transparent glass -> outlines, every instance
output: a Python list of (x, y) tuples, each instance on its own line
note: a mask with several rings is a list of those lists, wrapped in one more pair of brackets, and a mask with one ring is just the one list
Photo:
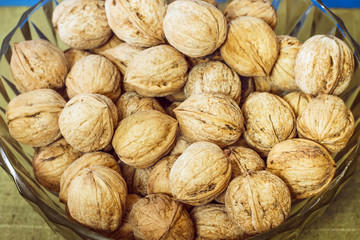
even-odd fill
[[(44, 219), (53, 230), (67, 239), (108, 239), (69, 220), (66, 216), (64, 205), (58, 201), (56, 194), (48, 191), (37, 182), (32, 171), (31, 160), (35, 149), (18, 143), (10, 136), (5, 118), (5, 112), (9, 101), (18, 94), (10, 76), (9, 65), (12, 52), (12, 46), (14, 42), (40, 38), (49, 40), (63, 49), (67, 48), (56, 35), (51, 23), (52, 12), (57, 2), (53, 0), (43, 0), (24, 12), (17, 25), (7, 36), (3, 41), (0, 52), (0, 137), (0, 165), (12, 178), (17, 187), (19, 192)], [(346, 148), (334, 156), (337, 163), (337, 169), (335, 177), (330, 186), (323, 192), (311, 198), (294, 202), (291, 213), (287, 221), (278, 227), (267, 232), (248, 239), (295, 239), (306, 225), (322, 214), (354, 172), (359, 154), (360, 86), (360, 79), (359, 60), (360, 48), (347, 31), (341, 19), (336, 16), (319, 0), (274, 0), (273, 4), (278, 11), (279, 23), (275, 33), (296, 36), (303, 42), (311, 36), (317, 34), (332, 34), (345, 41), (353, 51), (356, 61), (355, 73), (350, 85), (340, 97), (344, 100), (353, 113), (356, 121), (356, 129)], [(221, 3), (219, 8), (223, 8), (225, 4)]]

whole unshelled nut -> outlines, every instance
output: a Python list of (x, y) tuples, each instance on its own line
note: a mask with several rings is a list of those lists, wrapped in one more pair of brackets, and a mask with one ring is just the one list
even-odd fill
[(70, 48), (64, 52), (69, 68), (70, 69), (72, 68), (76, 61), (80, 59), (89, 55), (90, 55), (90, 52), (83, 50), (76, 49), (72, 48)]
[(296, 118), (306, 109), (309, 102), (312, 99), (310, 95), (307, 94), (300, 91), (294, 91), (296, 92), (291, 92), (285, 95), (283, 98), (289, 104), (293, 110), (295, 114)]
[(134, 167), (124, 163), (120, 161), (120, 165), (122, 169), (122, 175), (124, 178), (127, 184), (128, 190), (129, 193), (133, 193), (138, 194), (141, 196), (145, 196), (149, 194), (147, 190), (148, 180), (152, 171), (153, 167), (143, 168), (144, 169)]

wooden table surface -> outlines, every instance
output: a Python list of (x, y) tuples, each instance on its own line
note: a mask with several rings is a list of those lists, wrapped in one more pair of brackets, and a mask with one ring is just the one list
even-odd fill
[[(328, 208), (325, 213), (306, 229), (303, 232), (299, 238), (301, 240), (331, 240), (335, 239), (339, 240), (356, 240), (360, 238), (360, 167), (360, 165), (351, 179)], [(14, 183), (6, 173), (0, 167), (0, 239), (8, 240), (60, 240), (64, 238), (55, 235), (46, 223), (18, 193)], [(16, 24), (21, 15), (26, 9), (25, 7), (10, 7), (5, 8), (0, 8), (0, 43), (6, 35)], [(343, 19), (351, 34), (360, 43), (360, 9), (335, 9), (334, 12)]]

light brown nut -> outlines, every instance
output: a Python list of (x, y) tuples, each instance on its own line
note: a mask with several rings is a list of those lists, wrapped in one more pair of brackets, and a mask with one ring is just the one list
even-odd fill
[(330, 154), (319, 144), (306, 139), (292, 139), (280, 143), (274, 146), (270, 152), (267, 161), (267, 170), (270, 171), (278, 176), (287, 184), (294, 199), (299, 199), (311, 197), (317, 194), (327, 188), (334, 176), (336, 169), (336, 164)]
[(122, 40), (132, 45), (139, 47), (149, 47), (164, 43), (164, 34), (162, 26), (166, 10), (166, 4), (164, 0), (154, 0), (150, 1), (146, 0), (105, 0), (105, 9), (109, 24), (114, 33)]
[(10, 63), (10, 72), (16, 87), (21, 93), (37, 89), (49, 88), (57, 90), (63, 87), (65, 82), (65, 78), (69, 70), (65, 56), (62, 50), (45, 40), (31, 40), (15, 43), (14, 42), (13, 52)]
[(220, 94), (203, 93), (201, 94), (195, 94), (191, 96), (176, 108), (175, 107), (174, 111), (179, 122), (180, 128), (182, 133), (189, 142), (203, 141), (207, 141), (215, 143), (222, 147), (230, 145), (238, 140), (244, 127), (244, 122), (241, 110), (240, 108), (234, 100), (224, 95)]
[[(203, 1), (211, 4), (212, 5), (217, 6), (217, 0), (201, 0)], [(169, 4), (177, 0), (170, 0), (166, 2), (168, 2), (168, 4)]]
[(215, 199), (217, 196), (225, 190), (230, 180), (231, 174), (231, 164), (222, 151), (220, 147), (215, 144), (208, 142), (196, 142), (189, 146), (180, 157), (176, 160), (171, 169), (169, 178), (171, 191), (175, 199), (190, 205), (196, 206), (208, 203)]
[(283, 98), (289, 104), (293, 110), (295, 114), (296, 118), (305, 110), (308, 104), (311, 99), (311, 96), (307, 94), (300, 91), (294, 91), (296, 92), (291, 92), (285, 95)]
[(300, 137), (309, 139), (319, 143), (332, 153), (336, 153), (340, 151), (344, 148), (354, 132), (355, 126), (355, 121), (352, 112), (347, 107), (342, 99), (334, 95), (322, 94), (315, 98), (311, 99), (306, 109), (298, 116), (297, 125), (298, 133)]
[(153, 167), (144, 168), (142, 169), (133, 167), (122, 162), (120, 162), (120, 163), (122, 170), (122, 175), (124, 178), (127, 184), (128, 190), (129, 193), (133, 193), (138, 194), (142, 196), (145, 196), (149, 194), (147, 191), (147, 186), (150, 175), (153, 168)]
[(243, 16), (250, 16), (260, 18), (274, 29), (278, 22), (278, 17), (276, 11), (272, 5), (272, 1), (268, 0), (233, 0), (228, 4), (223, 12), (226, 18), (227, 22), (230, 22), (238, 17)]
[(179, 106), (182, 102), (174, 102), (170, 104), (165, 110), (166, 114), (167, 114), (172, 117), (176, 119), (176, 116), (173, 110)]
[(151, 97), (161, 97), (179, 92), (184, 85), (187, 78), (188, 65), (184, 56), (174, 48), (168, 45), (160, 45), (145, 50), (137, 54), (129, 64), (125, 75), (124, 84), (125, 91), (135, 91), (141, 95)]
[(354, 70), (354, 58), (352, 52), (345, 42), (331, 35), (315, 35), (307, 40), (300, 49), (295, 61), (295, 65), (294, 69), (296, 82), (300, 89), (304, 92), (311, 95), (318, 95), (324, 93), (338, 95), (346, 89), (352, 78)]
[(118, 100), (115, 105), (116, 105), (118, 111), (119, 117), (119, 119), (125, 118), (137, 112), (151, 110), (155, 110), (159, 111), (163, 113), (165, 112), (161, 105), (160, 104), (155, 98), (145, 97), (142, 96), (134, 92), (124, 92), (126, 93), (122, 94)]
[(32, 162), (33, 169), (36, 179), (46, 188), (51, 191), (60, 192), (60, 181), (61, 177), (70, 164), (83, 155), (82, 153), (73, 148), (66, 142), (64, 138), (62, 138), (49, 145), (36, 149)]
[(197, 57), (195, 58), (191, 57), (187, 57), (188, 63), (189, 63), (189, 67), (192, 68), (197, 65), (199, 64), (208, 62), (213, 61), (224, 61), (221, 55), (220, 50), (219, 48), (212, 53), (208, 55), (201, 57)]
[(192, 221), (189, 215), (183, 207), (183, 205), (164, 194), (152, 194), (138, 201), (133, 207), (130, 214), (130, 222), (134, 232), (135, 237), (138, 239), (149, 239), (158, 240), (162, 239), (175, 240), (190, 240), (194, 239), (194, 229)]
[(178, 126), (177, 121), (166, 114), (153, 110), (148, 110), (150, 111), (138, 112), (123, 119), (119, 124), (114, 135), (112, 142), (115, 151), (121, 160), (127, 164), (137, 168), (147, 168), (155, 163), (169, 152), (175, 142), (176, 133)]
[(253, 78), (255, 89), (255, 91), (260, 92), (267, 92), (272, 93), (277, 95), (281, 95), (282, 92), (284, 92), (280, 89), (276, 87), (272, 84), (271, 83), (269, 78), (267, 77), (253, 77), (252, 80)]
[(68, 198), (68, 192), (69, 186), (71, 182), (75, 177), (79, 175), (79, 172), (83, 169), (98, 165), (105, 166), (114, 170), (120, 173), (120, 168), (115, 159), (112, 155), (104, 152), (90, 152), (92, 153), (87, 153), (83, 155), (77, 159), (66, 169), (61, 177), (60, 181), (60, 185), (59, 200), (64, 203), (66, 203)]
[(244, 137), (248, 144), (253, 148), (262, 156), (266, 156), (274, 145), (282, 141), (292, 138), (296, 136), (296, 120), (295, 115), (287, 102), (280, 97), (266, 92), (258, 93), (260, 92), (253, 92), (247, 99), (242, 107), (245, 121), (245, 132)]
[(203, 1), (195, 0), (179, 0), (169, 4), (164, 21), (164, 29), (165, 35), (170, 44), (186, 55), (192, 57), (200, 57), (208, 55), (212, 53), (223, 44), (226, 38), (227, 30), (226, 20), (221, 11), (212, 5)]
[(169, 181), (169, 177), (172, 166), (177, 159), (180, 155), (178, 154), (176, 155), (171, 155), (166, 157), (162, 159), (156, 163), (151, 171), (147, 184), (147, 190), (148, 194), (161, 193), (166, 194), (170, 196), (172, 196), (172, 194)]
[(90, 52), (95, 53), (93, 54), (103, 55), (104, 52), (108, 50), (116, 47), (122, 43), (124, 43), (123, 41), (118, 38), (114, 33), (111, 38), (104, 44), (99, 47), (98, 47), (94, 49), (90, 49)]
[(173, 94), (169, 95), (165, 97), (166, 99), (167, 100), (171, 102), (181, 102), (185, 100), (186, 98), (186, 96), (185, 96), (183, 88), (180, 91)]
[(190, 215), (194, 223), (195, 231), (195, 239), (200, 240), (216, 240), (220, 239), (233, 240), (238, 240), (243, 238), (244, 232), (241, 227), (236, 224), (229, 218), (224, 205), (220, 204), (205, 204), (207, 205), (197, 206), (191, 211)]
[(226, 192), (225, 205), (229, 218), (239, 225), (246, 233), (252, 235), (264, 232), (276, 227), (283, 223), (289, 215), (291, 208), (291, 197), (289, 189), (283, 181), (273, 173), (264, 170), (239, 176), (231, 181)]
[(45, 146), (55, 141), (61, 137), (61, 135), (58, 122), (59, 116), (66, 103), (64, 99), (55, 91), (51, 89), (38, 89), (23, 93), (17, 96), (10, 101), (6, 111), (6, 120), (11, 136), (17, 141), (24, 144), (35, 147), (40, 147)]
[(100, 231), (114, 231), (120, 226), (123, 214), (125, 213), (127, 190), (126, 183), (119, 173), (110, 168), (103, 166), (94, 166), (80, 170), (77, 177), (72, 180), (69, 187), (67, 206), (70, 214), (73, 219), (79, 223), (89, 228)]
[(111, 37), (112, 33), (107, 20), (105, 12), (105, 2), (101, 0), (66, 0), (57, 5), (53, 13), (52, 20), (53, 25), (61, 40), (66, 44), (73, 48), (80, 49), (91, 49), (103, 45)]
[(110, 143), (116, 126), (118, 121), (118, 115), (115, 104), (108, 98), (103, 95), (97, 94), (81, 94), (74, 97), (67, 103), (60, 115), (59, 120), (59, 124), (61, 133), (69, 144), (79, 151), (86, 152), (96, 151), (105, 148)]
[(110, 99), (115, 102), (119, 97), (121, 93), (121, 74), (112, 62), (104, 57), (99, 55), (89, 55), (78, 60), (74, 65), (67, 76), (65, 84), (67, 89), (67, 93), (70, 99), (77, 95), (85, 93), (89, 93), (100, 94), (104, 95)]
[(223, 63), (219, 61), (211, 61), (209, 62), (200, 64), (193, 67), (189, 73), (187, 81), (184, 87), (184, 92), (186, 97), (189, 97), (194, 94), (203, 93), (220, 93), (230, 97), (236, 101), (239, 104), (241, 96), (241, 82), (239, 77), (236, 72)]
[(176, 135), (176, 140), (175, 144), (173, 148), (169, 154), (169, 155), (173, 155), (182, 154), (186, 149), (188, 147), (192, 144), (188, 141), (187, 140), (181, 132), (182, 131), (178, 131)]
[(258, 18), (247, 16), (239, 17), (229, 23), (228, 35), (226, 41), (220, 48), (221, 54), (226, 63), (238, 73), (242, 76), (265, 76), (269, 75), (271, 70), (277, 59), (279, 51), (279, 46), (278, 41), (274, 32), (268, 24)]
[(75, 63), (77, 61), (82, 58), (90, 55), (90, 52), (82, 50), (71, 48), (64, 52), (67, 63), (68, 63), (69, 69), (71, 69)]

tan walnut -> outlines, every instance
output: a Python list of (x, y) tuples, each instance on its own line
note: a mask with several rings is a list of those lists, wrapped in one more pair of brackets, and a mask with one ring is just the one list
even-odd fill
[(181, 102), (185, 100), (186, 100), (186, 96), (185, 95), (183, 87), (181, 90), (173, 94), (169, 95), (168, 95), (164, 98), (167, 98), (165, 99), (173, 103), (174, 102)]
[(296, 83), (303, 92), (315, 96), (324, 93), (338, 95), (346, 89), (352, 78), (354, 70), (354, 59), (352, 51), (346, 44), (346, 43), (334, 36), (328, 35), (315, 35), (304, 42), (300, 49), (295, 61), (295, 65), (294, 70)]
[(90, 49), (95, 48), (105, 43), (111, 37), (112, 33), (107, 20), (105, 12), (105, 2), (101, 0), (66, 0), (57, 5), (53, 13), (52, 20), (53, 25), (61, 40), (66, 44), (73, 48), (80, 49)]
[(149, 47), (164, 43), (164, 32), (162, 27), (163, 21), (166, 11), (166, 4), (164, 0), (154, 0), (150, 1), (144, 0), (139, 1), (133, 0), (105, 0), (105, 9), (109, 24), (114, 33), (122, 40), (132, 45), (139, 47)]
[(190, 146), (191, 144), (185, 137), (181, 132), (182, 131), (178, 131), (176, 135), (176, 140), (175, 144), (173, 148), (169, 154), (169, 155), (173, 155), (182, 154), (186, 149), (186, 148)]
[(291, 139), (277, 144), (272, 149), (269, 154), (267, 161), (267, 170), (282, 178), (289, 188), (294, 199), (299, 199), (311, 197), (327, 188), (334, 176), (336, 169), (336, 164), (331, 156), (324, 147), (317, 143), (306, 139)]
[(114, 48), (124, 42), (118, 38), (114, 33), (111, 38), (104, 44), (96, 48), (92, 49), (89, 50), (94, 54), (103, 55), (104, 52), (110, 49)]
[(115, 151), (121, 160), (127, 164), (137, 168), (147, 168), (155, 163), (169, 152), (175, 142), (176, 133), (178, 126), (177, 121), (166, 114), (153, 110), (138, 112), (125, 118), (119, 123), (113, 138), (112, 143)]
[(69, 69), (71, 69), (75, 63), (77, 61), (82, 58), (90, 55), (91, 53), (87, 51), (83, 50), (76, 49), (72, 48), (68, 49), (64, 52), (67, 63), (68, 63)]
[(230, 180), (231, 174), (231, 164), (222, 151), (220, 147), (213, 143), (207, 142), (196, 142), (189, 146), (180, 157), (176, 160), (171, 169), (169, 178), (171, 191), (175, 199), (184, 203), (194, 206), (196, 206), (208, 203), (215, 199), (217, 196), (225, 190)]
[(191, 96), (176, 108), (174, 110), (180, 126), (181, 131), (185, 138), (190, 142), (203, 141), (207, 141), (215, 143), (222, 147), (230, 145), (238, 140), (244, 127), (244, 122), (241, 110), (237, 103), (231, 98), (221, 94), (202, 93), (200, 94), (195, 94)]
[(124, 178), (127, 184), (129, 194), (130, 193), (138, 194), (141, 196), (145, 196), (149, 194), (147, 190), (148, 181), (153, 168), (151, 165), (151, 167), (143, 168), (136, 168), (120, 161), (120, 165), (122, 169), (122, 175)]
[(242, 107), (245, 121), (245, 132), (244, 137), (248, 144), (253, 148), (262, 156), (267, 156), (267, 155), (272, 147), (279, 142), (292, 138), (296, 136), (296, 119), (293, 111), (287, 102), (280, 97), (266, 92), (258, 93), (260, 92), (253, 92), (247, 99)]
[(225, 205), (229, 218), (239, 225), (246, 233), (252, 235), (262, 233), (278, 226), (285, 221), (289, 215), (291, 208), (291, 196), (288, 188), (284, 181), (271, 172), (263, 170), (265, 171), (250, 172), (247, 174), (239, 176), (231, 181), (226, 192), (225, 201)]
[[(217, 6), (217, 0), (201, 0), (203, 1), (211, 4), (212, 5)], [(168, 0), (167, 2), (170, 4), (171, 3), (177, 0)]]
[(83, 152), (87, 152), (96, 151), (105, 148), (110, 143), (116, 126), (118, 121), (118, 113), (115, 104), (108, 98), (103, 95), (97, 94), (81, 94), (74, 97), (68, 102), (59, 117), (59, 124), (61, 133), (69, 144), (74, 147), (74, 148)]
[(306, 109), (310, 100), (312, 99), (310, 95), (307, 94), (300, 91), (294, 91), (296, 92), (291, 92), (285, 95), (283, 98), (291, 107), (293, 110), (295, 114), (296, 118)]
[(336, 153), (340, 151), (344, 148), (354, 132), (355, 126), (355, 121), (352, 113), (350, 109), (348, 109), (343, 100), (337, 96), (325, 94), (321, 94), (315, 98), (311, 99), (308, 104), (306, 109), (299, 116), (297, 122), (298, 133), (300, 137), (309, 139), (319, 143), (332, 153)]
[(55, 141), (61, 137), (61, 135), (58, 122), (59, 116), (66, 104), (65, 100), (55, 91), (51, 89), (38, 89), (27, 92), (21, 94), (12, 99), (9, 103), (6, 112), (6, 120), (11, 136), (17, 141), (21, 143), (35, 147), (40, 147), (45, 146)]
[(172, 117), (176, 119), (176, 116), (174, 112), (174, 109), (178, 107), (182, 102), (172, 102), (168, 107), (167, 106), (165, 110), (166, 114), (167, 114)]
[(208, 55), (200, 57), (188, 57), (187, 55), (188, 64), (189, 62), (189, 67), (192, 68), (197, 65), (200, 64), (212, 61), (224, 61), (221, 55), (220, 50), (219, 48), (212, 53)]
[(186, 55), (192, 57), (200, 57), (208, 55), (212, 53), (223, 44), (226, 38), (227, 30), (226, 20), (221, 11), (212, 5), (203, 1), (197, 0), (179, 0), (169, 4), (164, 21), (164, 29), (165, 35), (170, 44)]
[(174, 48), (168, 45), (160, 45), (145, 50), (137, 54), (129, 64), (125, 74), (124, 85), (124, 89), (127, 91), (136, 91), (138, 94), (149, 97), (161, 97), (179, 92), (184, 85), (187, 78), (188, 65), (184, 56)]
[(65, 82), (65, 78), (69, 69), (65, 56), (62, 50), (45, 40), (31, 40), (15, 43), (14, 42), (13, 52), (10, 63), (10, 72), (16, 87), (21, 93), (37, 89), (49, 88), (57, 90), (63, 87)]

